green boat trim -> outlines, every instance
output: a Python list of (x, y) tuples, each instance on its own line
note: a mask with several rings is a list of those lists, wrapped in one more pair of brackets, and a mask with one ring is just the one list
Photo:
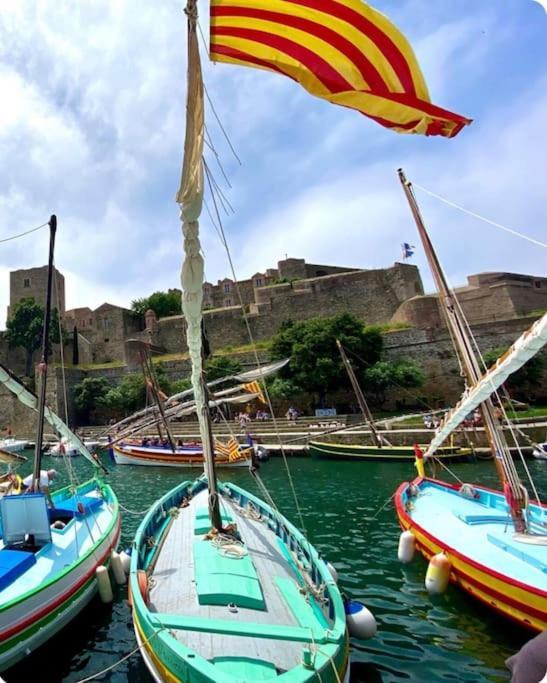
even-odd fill
[(119, 519), (119, 504), (116, 496), (111, 487), (98, 478), (93, 478), (75, 488), (68, 486), (61, 489), (53, 493), (53, 498), (54, 502), (60, 502), (69, 498), (77, 491), (79, 495), (83, 495), (98, 486), (106, 503), (113, 506), (113, 513), (111, 522), (99, 541), (93, 544), (88, 551), (72, 563), (67, 565), (62, 571), (56, 574), (50, 579), (41, 584), (37, 589), (29, 591), (4, 604), (0, 605), (0, 614), (9, 609), (33, 596), (37, 595), (59, 581), (88, 559), (95, 552), (97, 547), (102, 541), (106, 537), (112, 532)]
[[(344, 604), (338, 588), (325, 563), (305, 538), (287, 519), (250, 493), (232, 484), (219, 484), (219, 492), (242, 508), (251, 504), (260, 515), (267, 529), (277, 537), (299, 561), (290, 567), (295, 579), (277, 583), (280, 592), (295, 618), (297, 625), (252, 622), (248, 619), (237, 620), (151, 611), (145, 603), (139, 584), (139, 572), (144, 570), (151, 575), (166, 537), (176, 515), (175, 511), (185, 497), (194, 496), (206, 489), (207, 481), (202, 478), (193, 483), (185, 481), (162, 497), (148, 512), (138, 529), (131, 558), (130, 587), (133, 605), (133, 618), (137, 636), (143, 647), (148, 665), (152, 664), (159, 681), (167, 681), (231, 683), (235, 680), (274, 680), (286, 683), (334, 682), (344, 680), (348, 665), (349, 640), (347, 632)], [(249, 657), (248, 651), (237, 655), (206, 658), (188, 647), (175, 636), (183, 632), (198, 632), (225, 636), (246, 637), (302, 644), (302, 663), (289, 669), (277, 671), (271, 662)], [(319, 620), (317, 613), (321, 608), (311, 595), (309, 602), (303, 598), (298, 587), (304, 581), (298, 565), (309, 567), (309, 577), (316, 585), (324, 584), (328, 615)], [(192, 519), (187, 519), (193, 533), (194, 527)]]
[[(317, 458), (345, 460), (392, 461), (415, 461), (414, 446), (385, 446), (379, 447), (372, 445), (339, 444), (326, 442), (310, 441), (309, 446), (310, 455)], [(473, 451), (469, 448), (452, 447), (448, 446), (437, 450), (435, 457), (444, 461), (466, 460), (472, 457)]]

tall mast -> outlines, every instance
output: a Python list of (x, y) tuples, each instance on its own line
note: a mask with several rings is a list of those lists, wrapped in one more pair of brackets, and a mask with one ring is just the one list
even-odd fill
[(337, 347), (340, 353), (344, 366), (348, 375), (361, 410), (363, 416), (370, 430), (375, 445), (380, 448), (382, 447), (382, 441), (375, 427), (372, 413), (367, 403), (348, 358), (342, 345), (338, 339), (336, 341)]
[(203, 148), (204, 140), (204, 89), (201, 68), (197, 30), (197, 0), (188, 0), (186, 8), (188, 35), (188, 53), (186, 115), (186, 128), (184, 144), (184, 156), (181, 183), (175, 200), (180, 204), (185, 256), (181, 271), (182, 296), (182, 307), (186, 325), (186, 336), (192, 368), (191, 377), (200, 429), (209, 494), (209, 513), (212, 526), (221, 531), (222, 524), (214, 459), (212, 428), (209, 414), (208, 395), (203, 370), (202, 315), (204, 265), (199, 237), (199, 217), (202, 211), (204, 187)]
[(32, 482), (34, 490), (37, 490), (39, 482), (41, 466), (43, 433), (44, 427), (44, 418), (46, 394), (47, 372), (47, 364), (49, 352), (49, 336), (51, 312), (51, 300), (53, 269), (53, 262), (56, 230), (57, 226), (57, 219), (55, 215), (51, 215), (49, 222), (50, 234), (46, 301), (44, 315), (43, 335), (42, 342), (42, 353), (41, 360), (38, 366), (40, 372), (41, 380), (38, 410), (38, 414), (37, 431), (34, 458), (33, 478)]
[[(456, 305), (437, 256), (428, 234), (410, 183), (406, 178), (403, 170), (399, 169), (398, 174), (418, 230), (431, 271), (438, 291), (447, 322), (452, 332), (457, 352), (460, 358), (466, 377), (468, 386), (472, 387), (480, 380), (482, 373), (468, 333), (466, 324), (460, 310)], [(485, 431), (503, 489), (509, 506), (516, 531), (521, 532), (527, 530), (523, 512), (526, 502), (526, 494), (508, 450), (507, 444), (496, 417), (492, 400), (489, 398), (481, 404), (481, 409)]]

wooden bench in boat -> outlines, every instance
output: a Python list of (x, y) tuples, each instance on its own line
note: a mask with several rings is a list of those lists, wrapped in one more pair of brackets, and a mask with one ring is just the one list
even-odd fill
[(456, 515), (460, 520), (469, 525), (488, 524), (492, 523), (505, 524), (511, 523), (511, 517), (505, 512), (501, 511), (497, 513), (471, 514), (456, 513)]
[(150, 613), (150, 622), (152, 626), (159, 628), (212, 633), (222, 635), (229, 635), (254, 638), (259, 638), (308, 643), (325, 644), (330, 642), (337, 643), (339, 639), (331, 636), (327, 630), (318, 628), (245, 622), (170, 614), (156, 613)]
[(534, 567), (543, 573), (547, 573), (547, 566), (537, 557), (535, 557), (512, 544), (505, 541), (504, 539), (496, 537), (494, 534), (488, 533), (487, 536), (488, 541), (500, 549), (505, 551), (511, 555)]
[(193, 544), (193, 552), (195, 572), (196, 589), (200, 605), (226, 605), (232, 603), (239, 607), (261, 610), (266, 610), (261, 586), (250, 555), (246, 554), (240, 557), (225, 556), (220, 549), (208, 541), (200, 540), (195, 540)]

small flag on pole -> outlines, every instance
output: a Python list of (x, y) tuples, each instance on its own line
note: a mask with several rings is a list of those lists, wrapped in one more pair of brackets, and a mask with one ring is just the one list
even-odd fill
[(401, 244), (402, 250), (402, 255), (404, 260), (405, 260), (413, 256), (414, 252), (415, 246), (407, 243), (403, 243)]
[(242, 387), (244, 390), (250, 393), (254, 393), (258, 394), (257, 399), (264, 404), (266, 403), (261, 387), (258, 381), (254, 381), (254, 382), (243, 384)]

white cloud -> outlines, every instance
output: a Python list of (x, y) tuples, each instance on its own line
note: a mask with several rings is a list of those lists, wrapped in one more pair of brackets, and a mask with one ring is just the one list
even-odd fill
[[(546, 116), (545, 81), (538, 78), (546, 61), (536, 60), (527, 73), (528, 92), (512, 88), (510, 100), (500, 96), (498, 70), (505, 72), (506, 48), (525, 50), (527, 37), (525, 21), (517, 11), (492, 0), (433, 6), (425, 0), (379, 0), (378, 6), (394, 19), (414, 43), (435, 103), (478, 118), (472, 128), (451, 141), (398, 137), (354, 113), (310, 97), (292, 81), (270, 73), (203, 62), (208, 90), (244, 164), (235, 161), (210, 111), (207, 123), (234, 187), (228, 196), (238, 212), (225, 223), (239, 275), (245, 276), (272, 265), (286, 253), (313, 261), (365, 267), (386, 266), (399, 257), (399, 243), (415, 234), (394, 171), (401, 164), (421, 183), (499, 221), (538, 235), (545, 221), (542, 163), (546, 150), (541, 134)], [(185, 19), (179, 3), (171, 0), (161, 6), (141, 0), (99, 0), (68, 5), (44, 0), (0, 0), (0, 87), (4, 96), (0, 116), (0, 239), (45, 222), (53, 211), (59, 216), (56, 265), (66, 274), (68, 306), (97, 306), (105, 300), (124, 305), (155, 290), (178, 286), (181, 255), (180, 227), (174, 197), (180, 173), (184, 121)], [(496, 269), (542, 271), (542, 259), (536, 251), (425, 198), (423, 207), (451, 278), (458, 284), (468, 272)], [(47, 253), (46, 230), (0, 246), (0, 284), (9, 270), (44, 264)], [(226, 256), (207, 216), (202, 225), (207, 278), (215, 282), (229, 273)], [(0, 312), (7, 303), (7, 284), (0, 291)]]

